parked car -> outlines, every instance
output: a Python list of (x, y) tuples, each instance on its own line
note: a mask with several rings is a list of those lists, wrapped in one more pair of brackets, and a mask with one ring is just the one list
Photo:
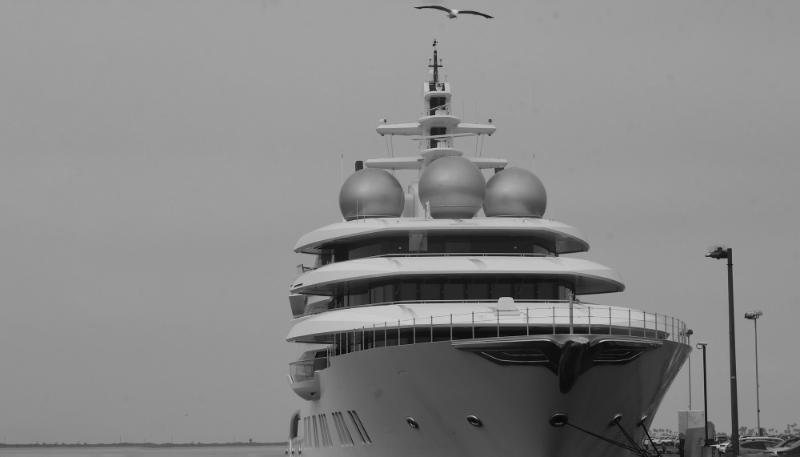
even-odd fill
[(775, 455), (780, 456), (796, 456), (800, 455), (800, 441), (797, 441), (788, 448), (776, 451)]
[(779, 451), (787, 450), (791, 448), (796, 443), (800, 442), (800, 437), (794, 436), (795, 437), (790, 437), (779, 443), (775, 447), (770, 450), (773, 455), (777, 455)]
[(678, 452), (679, 439), (677, 438), (670, 437), (662, 439), (660, 444), (659, 449), (662, 453), (673, 454), (679, 453)]
[[(768, 437), (762, 437), (755, 436), (751, 437), (742, 437), (739, 443), (739, 455), (743, 456), (748, 455), (759, 455), (768, 454), (768, 450), (773, 448), (782, 441), (780, 438)], [(731, 452), (732, 444), (729, 442), (726, 446), (723, 452), (727, 455)]]
[(718, 452), (724, 454), (724, 450), (730, 443), (727, 439), (723, 441), (721, 441), (716, 444), (711, 445), (712, 448), (716, 448)]

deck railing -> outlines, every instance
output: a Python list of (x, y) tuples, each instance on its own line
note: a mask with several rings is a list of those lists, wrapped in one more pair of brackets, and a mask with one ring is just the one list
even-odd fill
[(300, 382), (312, 380), (315, 372), (326, 368), (330, 365), (327, 357), (318, 357), (316, 358), (300, 360), (290, 363), (290, 375), (293, 382)]
[(651, 338), (687, 343), (686, 324), (679, 319), (661, 314), (629, 309), (581, 303), (561, 303), (549, 306), (519, 306), (525, 304), (517, 302), (516, 309), (500, 309), (466, 313), (455, 313), (389, 321), (333, 333), (333, 343), (328, 347), (329, 358), (351, 352), (383, 347), (446, 341), (514, 336), (556, 334), (602, 334)]

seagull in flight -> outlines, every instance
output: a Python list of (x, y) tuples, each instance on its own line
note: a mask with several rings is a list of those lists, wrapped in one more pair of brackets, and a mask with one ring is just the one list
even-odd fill
[(442, 6), (434, 5), (428, 6), (419, 6), (414, 8), (419, 9), (435, 9), (447, 12), (450, 19), (457, 18), (459, 14), (470, 14), (475, 15), (482, 16), (486, 18), (493, 18), (493, 17), (483, 13), (475, 11), (467, 10), (462, 10), (450, 9)]

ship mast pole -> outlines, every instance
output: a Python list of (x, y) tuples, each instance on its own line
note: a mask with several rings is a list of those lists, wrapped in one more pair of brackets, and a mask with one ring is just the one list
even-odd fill
[(438, 70), (441, 66), (439, 60), (438, 61), (438, 56), (436, 48), (437, 42), (438, 41), (434, 40), (433, 45), (434, 49), (433, 60), (433, 64), (428, 66), (432, 68), (433, 68), (433, 82), (434, 84), (438, 83)]

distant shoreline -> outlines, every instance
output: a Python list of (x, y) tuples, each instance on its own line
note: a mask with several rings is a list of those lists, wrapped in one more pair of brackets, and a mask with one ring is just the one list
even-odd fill
[(256, 447), (279, 446), (286, 446), (287, 442), (238, 442), (234, 443), (166, 443), (162, 444), (154, 443), (114, 443), (84, 444), (0, 444), (0, 449), (6, 449), (13, 448), (18, 449), (22, 448), (26, 449), (55, 448), (152, 448), (156, 449), (163, 448), (208, 448), (231, 447)]

